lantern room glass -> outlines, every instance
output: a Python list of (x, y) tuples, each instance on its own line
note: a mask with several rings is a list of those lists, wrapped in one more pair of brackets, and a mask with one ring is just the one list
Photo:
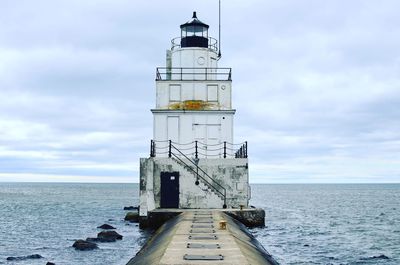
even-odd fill
[(208, 38), (208, 30), (206, 27), (200, 26), (186, 26), (182, 28), (181, 32), (181, 36), (182, 38), (195, 36), (200, 37)]

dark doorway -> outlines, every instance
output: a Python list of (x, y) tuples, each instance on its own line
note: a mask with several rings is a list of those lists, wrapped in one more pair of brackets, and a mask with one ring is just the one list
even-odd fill
[(179, 172), (161, 172), (161, 194), (160, 207), (163, 208), (179, 208)]

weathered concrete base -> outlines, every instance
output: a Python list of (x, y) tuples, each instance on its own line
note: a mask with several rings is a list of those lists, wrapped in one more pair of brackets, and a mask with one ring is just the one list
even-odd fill
[(264, 227), (265, 225), (265, 212), (263, 209), (251, 208), (253, 209), (248, 209), (232, 211), (226, 211), (224, 212), (240, 222), (247, 227), (251, 228), (256, 227)]
[[(242, 210), (238, 209), (213, 209), (211, 211), (223, 212), (227, 214), (240, 222), (246, 226), (251, 228), (254, 227), (265, 227), (265, 212), (263, 209), (255, 208), (247, 208)], [(198, 209), (156, 209), (149, 212), (147, 217), (140, 217), (139, 222), (140, 228), (146, 228), (157, 229), (162, 226), (165, 222), (184, 212), (188, 212), (201, 211)], [(210, 211), (211, 209), (202, 209), (200, 210)]]
[[(243, 224), (221, 211), (200, 209), (200, 210), (185, 211), (162, 225), (140, 250), (135, 257), (130, 260), (127, 265), (174, 265), (179, 264), (202, 265), (206, 264), (241, 265), (279, 265), (273, 258), (255, 238), (251, 234)], [(223, 219), (226, 223), (226, 229), (220, 229), (220, 223)], [(188, 247), (190, 246), (201, 245), (205, 247)], [(217, 261), (210, 257), (220, 257)], [(189, 256), (195, 257), (192, 259), (186, 258)], [(214, 245), (219, 247), (206, 247)]]
[(182, 211), (161, 211), (153, 210), (155, 211), (148, 212), (148, 216), (146, 217), (140, 217), (139, 220), (139, 227), (143, 229), (146, 228), (154, 229), (158, 229), (160, 227), (169, 220), (182, 213)]
[[(177, 208), (198, 209), (217, 209), (221, 208), (225, 205), (229, 208), (238, 208), (242, 205), (247, 208), (250, 198), (250, 191), (248, 169), (248, 158), (243, 158), (231, 159), (225, 158), (207, 159), (201, 158), (198, 162), (199, 169), (196, 169), (194, 162), (192, 160), (163, 157), (152, 157), (150, 158), (141, 158), (140, 163), (140, 216), (146, 216), (148, 212), (161, 207), (161, 174), (166, 172), (173, 173), (179, 172), (179, 195), (178, 193), (179, 201)], [(196, 174), (200, 168), (200, 174)]]

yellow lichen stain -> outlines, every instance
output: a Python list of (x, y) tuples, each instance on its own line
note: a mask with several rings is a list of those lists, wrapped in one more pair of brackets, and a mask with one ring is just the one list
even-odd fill
[(212, 109), (210, 108), (214, 105), (210, 103), (202, 100), (186, 100), (186, 101), (175, 103), (173, 103), (169, 105), (169, 109), (176, 110), (205, 110)]

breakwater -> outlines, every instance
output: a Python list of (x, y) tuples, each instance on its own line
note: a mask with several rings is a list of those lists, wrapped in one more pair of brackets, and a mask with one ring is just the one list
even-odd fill
[(256, 239), (250, 234), (245, 226), (241, 223), (222, 211), (214, 210), (200, 210), (196, 211), (187, 211), (180, 213), (162, 225), (140, 250), (135, 257), (130, 260), (127, 265), (161, 264), (165, 265), (170, 264), (267, 264), (275, 265), (278, 264)]

